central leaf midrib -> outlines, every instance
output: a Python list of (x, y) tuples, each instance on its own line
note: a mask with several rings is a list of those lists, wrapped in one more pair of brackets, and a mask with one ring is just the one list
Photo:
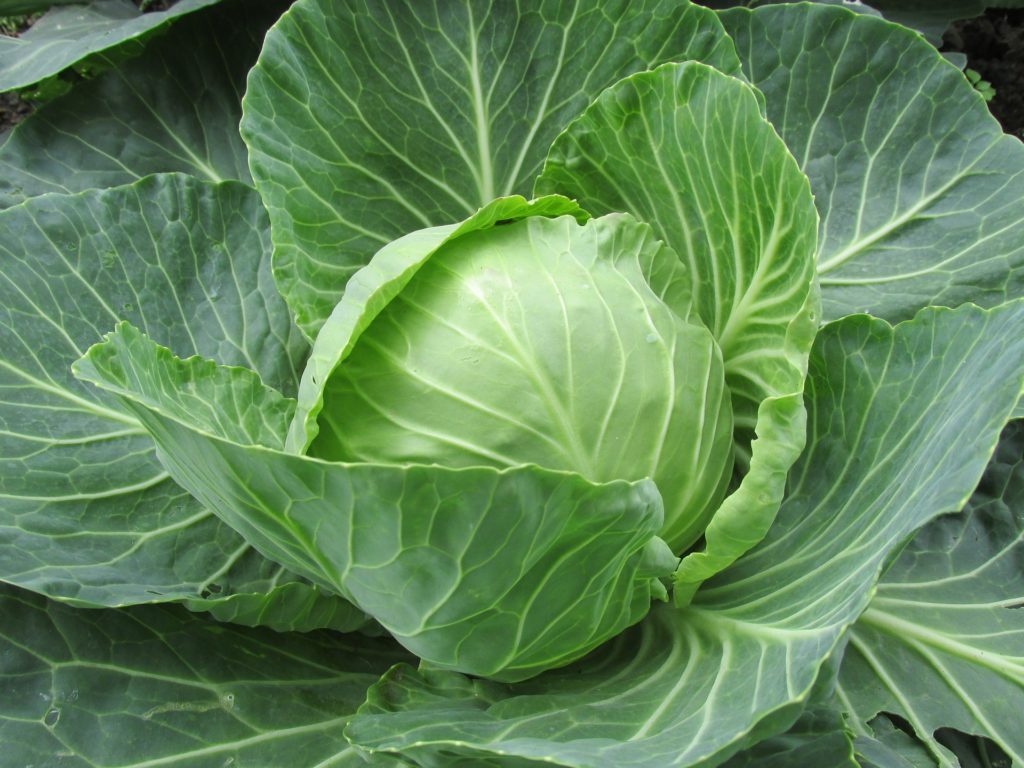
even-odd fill
[(470, 53), (469, 72), (473, 97), (474, 112), (480, 174), (479, 180), (481, 201), (479, 205), (485, 205), (495, 197), (494, 188), (494, 176), (491, 155), (488, 116), (481, 83), (477, 44), (477, 33), (471, 5), (466, 5), (469, 18), (469, 37)]
[(1024, 664), (1014, 663), (1000, 651), (979, 648), (962, 642), (940, 631), (892, 615), (875, 607), (869, 607), (861, 617), (860, 621), (875, 628), (880, 632), (894, 636), (902, 641), (929, 647), (961, 659), (968, 663), (983, 666), (1001, 677), (1007, 678), (1024, 685)]

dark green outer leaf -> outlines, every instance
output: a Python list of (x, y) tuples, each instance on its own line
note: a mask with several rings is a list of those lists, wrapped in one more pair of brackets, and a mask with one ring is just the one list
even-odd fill
[(65, 768), (221, 768), (232, 765), (266, 768), (328, 766), (340, 768), (366, 765), (341, 735), (345, 723), (363, 698), (366, 687), (394, 662), (410, 658), (391, 641), (324, 632), (281, 634), (220, 624), (171, 607), (144, 607), (117, 611), (73, 609), (0, 584), (0, 739), (4, 766), (58, 766)]
[(977, 17), (984, 12), (986, 6), (993, 6), (997, 4), (991, 0), (869, 0), (869, 4), (880, 11), (886, 19), (919, 31), (936, 47), (941, 46), (943, 34), (955, 20)]
[(258, 54), (265, 30), (284, 8), (282, 0), (242, 0), (182, 19), (163, 35), (151, 41), (143, 54), (88, 82), (78, 84), (70, 93), (46, 104), (17, 126), (0, 149), (0, 209), (46, 192), (74, 192), (132, 182), (150, 173), (180, 171), (215, 182), (227, 179), (250, 180), (245, 147), (238, 133), (245, 79)]
[(1024, 222), (1018, 202), (1024, 197), (1024, 144), (1005, 135), (962, 73), (917, 35), (899, 26), (833, 6), (768, 6), (752, 12), (739, 9), (719, 14), (738, 48), (748, 79), (764, 93), (768, 116), (810, 179), (821, 218), (818, 260), (825, 320), (863, 311), (894, 321), (907, 319), (925, 305), (955, 306), (968, 300), (989, 307), (1024, 294)]
[(30, 371), (35, 377), (51, 376), (77, 393), (92, 393), (69, 375), (70, 363), (121, 320), (130, 320), (183, 356), (205, 354), (231, 365), (244, 365), (259, 373), (269, 386), (294, 394), (307, 347), (295, 331), (274, 288), (267, 264), (267, 219), (253, 190), (239, 183), (210, 184), (182, 175), (152, 176), (132, 185), (74, 195), (49, 195), (0, 213), (6, 237), (0, 246), (3, 259), (3, 308), (7, 313), (4, 368)]
[(805, 711), (786, 733), (771, 737), (736, 755), (723, 764), (725, 768), (791, 768), (798, 766), (841, 768), (860, 768), (854, 757), (852, 733), (837, 710), (821, 709), (810, 709)]
[[(860, 732), (855, 739), (855, 750), (857, 758), (862, 768), (935, 768), (936, 762), (920, 742), (895, 727), (886, 716), (878, 716), (870, 722), (866, 733)], [(857, 731), (864, 731), (863, 727), (858, 727)]]
[(181, 16), (211, 5), (220, 0), (180, 0), (168, 10), (143, 14), (128, 0), (94, 0), (89, 5), (55, 8), (17, 38), (0, 37), (0, 92), (31, 85), (56, 74), (94, 54), (107, 51), (159, 29)]
[[(941, 46), (943, 33), (954, 20), (971, 18), (984, 12), (985, 6), (999, 6), (998, 0), (860, 0), (859, 5), (843, 0), (810, 0), (818, 3), (843, 7), (854, 12), (883, 16), (887, 19), (919, 31), (936, 47)], [(751, 8), (783, 3), (789, 0), (701, 0), (701, 4), (717, 9), (744, 7)], [(1010, 6), (1020, 0), (1002, 0)]]
[(885, 575), (868, 610), (854, 628), (840, 674), (842, 697), (851, 713), (864, 723), (880, 711), (893, 712), (907, 720), (941, 766), (955, 765), (948, 752), (935, 741), (934, 732), (942, 726), (990, 737), (1017, 763), (1024, 762), (1024, 738), (1019, 727), (1019, 703), (1024, 700), (1024, 570), (1024, 421), (1009, 425), (979, 488), (963, 513), (940, 518), (920, 531)]
[(410, 231), (462, 220), (495, 197), (529, 193), (550, 142), (600, 91), (626, 75), (668, 61), (697, 58), (731, 72), (739, 70), (735, 52), (713, 13), (682, 0), (602, 1), (535, 0), (527, 3), (382, 2), (378, 0), (299, 0), (269, 34), (246, 93), (242, 131), (251, 153), (251, 168), (274, 225), (275, 265), (283, 292), (304, 331), (313, 336), (337, 302), (348, 278), (385, 244)]
[[(396, 668), (372, 689), (368, 702), (346, 731), (355, 742), (369, 749), (401, 753), (424, 765), (442, 765), (447, 756), (518, 756), (523, 760), (574, 767), (715, 765), (734, 752), (791, 726), (829, 653), (869, 601), (873, 583), (887, 557), (916, 528), (942, 510), (958, 509), (976, 484), (1020, 387), (1024, 354), (1024, 301), (988, 311), (969, 306), (953, 310), (926, 310), (913, 321), (893, 327), (860, 315), (827, 325), (819, 335), (811, 359), (808, 398), (810, 411), (808, 448), (794, 470), (794, 487), (766, 541), (729, 569), (705, 584), (687, 610), (659, 605), (643, 623), (575, 665), (514, 686), (483, 689), (461, 676)], [(907, 477), (916, 479), (908, 493)]]
[(70, 364), (122, 317), (130, 318), (182, 354), (208, 354), (228, 363), (250, 365), (269, 382), (293, 392), (305, 348), (270, 277), (266, 217), (255, 191), (236, 182), (213, 186), (183, 176), (159, 176), (126, 187), (71, 196), (49, 195), (0, 213), (0, 347), (0, 579), (86, 605), (119, 605), (178, 600), (243, 621), (264, 621), (278, 627), (350, 626), (363, 615), (267, 561), (170, 480), (155, 454), (153, 444), (133, 418), (71, 375)]

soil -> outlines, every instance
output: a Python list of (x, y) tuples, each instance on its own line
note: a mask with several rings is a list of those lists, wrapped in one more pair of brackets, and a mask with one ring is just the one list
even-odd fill
[[(989, 104), (991, 110), (1006, 131), (1024, 140), (1024, 10), (989, 9), (983, 16), (955, 24), (946, 34), (943, 50), (963, 52), (967, 55), (969, 68), (974, 69), (995, 88), (995, 96)], [(33, 106), (13, 93), (0, 94), (0, 141), (6, 130), (31, 113)], [(133, 0), (137, 5), (147, 11), (165, 10), (178, 0)]]
[(995, 96), (989, 103), (990, 109), (1006, 131), (1024, 140), (1024, 10), (1004, 10), (990, 9), (984, 16), (954, 24), (945, 36), (943, 50), (964, 52), (968, 58), (968, 67), (978, 72), (983, 79), (991, 83), (995, 90)]
[(0, 138), (7, 128), (11, 127), (29, 115), (33, 109), (32, 105), (28, 102), (18, 97), (16, 93), (11, 92), (0, 94)]
[[(28, 102), (22, 99), (14, 92), (0, 93), (0, 141), (2, 141), (5, 131), (29, 115), (33, 110), (33, 106)], [(28, 28), (33, 20), (34, 16), (27, 16), (20, 20), (16, 27), (12, 28), (6, 24), (2, 32), (16, 36)], [(11, 21), (16, 20), (12, 17)]]

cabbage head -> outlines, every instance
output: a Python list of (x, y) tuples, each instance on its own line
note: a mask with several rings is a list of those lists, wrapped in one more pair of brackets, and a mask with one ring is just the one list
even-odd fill
[(689, 295), (674, 273), (679, 259), (644, 225), (625, 215), (614, 214), (581, 223), (569, 215), (553, 218), (534, 216), (458, 236), (442, 229), (440, 246), (423, 251), (423, 241), (434, 233), (418, 232), (382, 250), (365, 270), (357, 274), (318, 337), (303, 383), (301, 417), (294, 425), (294, 448), (329, 461), (507, 468), (529, 465), (579, 474), (593, 483), (655, 481), (665, 514), (658, 534), (677, 552), (694, 544), (723, 495), (732, 470), (732, 414), (720, 347), (700, 320), (689, 315)]
[[(174, 479), (272, 559), (357, 606), (429, 665), (507, 681), (524, 679), (575, 660), (644, 617), (655, 599), (686, 604), (695, 587), (762, 539), (781, 501), (785, 473), (802, 449), (805, 426), (802, 389), (818, 304), (813, 265), (816, 219), (806, 180), (763, 116), (750, 86), (691, 61), (635, 75), (610, 88), (553, 143), (535, 198), (498, 197), (461, 222), (419, 229), (384, 246), (347, 281), (339, 300), (320, 324), (294, 401), (265, 386), (251, 371), (221, 367), (197, 358), (180, 361), (126, 324), (77, 364), (77, 374), (121, 395), (153, 436)], [(667, 121), (693, 136), (675, 145), (671, 166), (688, 170), (691, 196), (709, 195), (669, 227), (664, 206), (673, 196), (655, 188), (654, 211), (603, 194), (644, 183), (644, 164), (662, 160), (644, 134), (618, 126), (629, 113)], [(589, 177), (588, 160), (609, 136), (634, 141), (619, 161), (600, 160), (600, 173), (619, 173), (617, 184)], [(721, 174), (737, 143), (746, 148), (751, 167)], [(705, 123), (726, 117), (734, 123), (724, 136)]]
[(106, 13), (98, 0), (45, 15), (0, 58), (0, 90), (29, 87), (52, 98), (0, 140), (0, 613), (0, 738), (13, 765), (52, 765), (56, 755), (91, 765), (559, 765), (569, 767), (893, 763), (897, 747), (950, 763), (948, 733), (983, 735), (1024, 765), (1017, 711), (1023, 612), (1014, 612), (1024, 524), (1021, 404), (1024, 351), (1024, 146), (1001, 130), (964, 74), (918, 34), (848, 3), (766, 3), (716, 12), (686, 0), (467, 2), (392, 0), (181, 0), (170, 9)]

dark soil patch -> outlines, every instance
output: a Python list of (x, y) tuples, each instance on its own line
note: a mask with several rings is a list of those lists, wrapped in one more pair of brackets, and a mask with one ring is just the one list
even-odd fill
[(956, 23), (945, 35), (944, 50), (964, 52), (968, 58), (968, 67), (975, 70), (994, 87), (996, 95), (989, 104), (990, 109), (1005, 131), (1024, 140), (1024, 10), (1003, 10), (991, 9), (981, 17)]
[(0, 93), (0, 134), (26, 117), (33, 111), (32, 105), (28, 102), (20, 98), (17, 93)]
[[(32, 104), (22, 99), (14, 92), (0, 93), (0, 137), (7, 130), (30, 114), (33, 110)], [(28, 28), (38, 15), (18, 17), (5, 17), (5, 26), (0, 30), (3, 34), (16, 36)]]

